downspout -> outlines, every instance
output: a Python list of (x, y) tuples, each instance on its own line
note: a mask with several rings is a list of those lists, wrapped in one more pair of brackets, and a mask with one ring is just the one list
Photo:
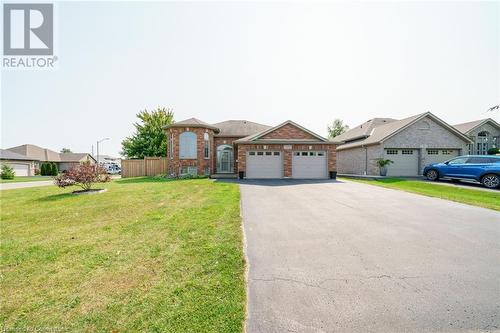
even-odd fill
[(366, 148), (363, 144), (362, 147), (363, 148), (365, 149), (365, 168), (364, 175), (368, 175), (368, 161), (367, 146)]

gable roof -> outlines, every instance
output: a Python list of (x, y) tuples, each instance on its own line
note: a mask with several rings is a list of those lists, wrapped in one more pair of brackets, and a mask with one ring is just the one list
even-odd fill
[(8, 150), (25, 156), (31, 159), (36, 160), (42, 161), (59, 162), (60, 158), (59, 153), (56, 152), (49, 149), (43, 148), (35, 145), (29, 144), (18, 146), (10, 148)]
[(216, 136), (223, 137), (243, 137), (255, 134), (266, 130), (272, 127), (270, 126), (253, 122), (245, 120), (228, 120), (214, 124), (212, 125), (220, 129), (220, 133)]
[[(272, 127), (258, 133), (251, 135), (245, 137), (234, 141), (236, 143), (313, 143), (318, 141), (323, 142), (332, 143), (328, 140), (290, 120), (288, 120), (274, 127)], [(263, 137), (272, 132), (286, 125), (292, 125), (316, 138), (318, 140), (310, 139), (263, 139)]]
[(34, 161), (34, 159), (28, 157), (9, 150), (4, 149), (0, 149), (0, 159), (3, 160), (17, 160), (30, 161)]
[(203, 121), (193, 117), (194, 118), (191, 118), (176, 122), (172, 124), (167, 125), (162, 128), (166, 129), (168, 128), (185, 127), (189, 127), (208, 128), (213, 130), (217, 133), (219, 132), (219, 128), (218, 128)]
[(96, 159), (89, 154), (87, 153), (60, 153), (60, 162), (79, 162), (83, 160), (84, 159), (86, 160), (91, 159), (95, 161), (96, 163)]
[(487, 119), (483, 119), (464, 123), (454, 125), (455, 128), (461, 132), (465, 134), (478, 127), (483, 125), (484, 124), (489, 122), (493, 124), (493, 126), (494, 126), (500, 129), (500, 125), (496, 121), (491, 118), (485, 118)]
[(454, 127), (448, 124), (436, 116), (429, 112), (427, 112), (402, 119), (390, 122), (373, 128), (369, 136), (362, 140), (343, 144), (337, 147), (337, 150), (341, 150), (363, 146), (378, 144), (397, 134), (409, 126), (423, 118), (428, 117), (437, 123), (446, 128), (465, 141), (470, 143), (470, 139)]
[(391, 122), (397, 121), (396, 119), (388, 118), (373, 118), (358, 126), (349, 130), (346, 132), (332, 139), (332, 141), (339, 142), (344, 142), (359, 139), (365, 138), (369, 136), (374, 128), (385, 124)]
[(86, 153), (58, 153), (49, 149), (30, 144), (26, 144), (24, 145), (18, 146), (7, 149), (7, 151), (23, 156), (27, 160), (32, 160), (46, 162), (78, 162), (85, 158), (89, 158), (95, 160), (90, 154)]

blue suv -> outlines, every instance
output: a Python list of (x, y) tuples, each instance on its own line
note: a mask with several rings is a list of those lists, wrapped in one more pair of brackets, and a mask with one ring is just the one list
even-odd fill
[(442, 163), (437, 163), (426, 166), (423, 171), (423, 175), (428, 179), (434, 181), (440, 178), (449, 178), (455, 180), (474, 180), (480, 182), (487, 188), (498, 188), (500, 185), (500, 156), (492, 155), (469, 155), (465, 156), (460, 156), (444, 162)]

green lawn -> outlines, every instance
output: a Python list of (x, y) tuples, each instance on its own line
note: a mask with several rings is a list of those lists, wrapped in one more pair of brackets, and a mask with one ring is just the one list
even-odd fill
[(10, 183), (23, 182), (42, 181), (53, 180), (54, 177), (50, 176), (19, 176), (21, 177), (16, 177), (13, 179), (0, 179), (0, 183)]
[(44, 187), (1, 191), (1, 289), (2, 309), (0, 316), (3, 329), (27, 330), (46, 329), (86, 332), (225, 332), (242, 332), (245, 313), (245, 299), (244, 262), (238, 185), (214, 182), (206, 179), (198, 180), (166, 181), (149, 178), (129, 178), (98, 186), (109, 188), (106, 193), (78, 196), (69, 194), (73, 189), (60, 189), (56, 187)]
[(429, 183), (416, 180), (408, 180), (396, 178), (389, 178), (373, 180), (357, 179), (348, 178), (347, 180), (389, 188), (396, 189), (428, 196), (440, 198), (458, 202), (492, 209), (496, 210), (500, 210), (500, 191), (496, 192), (471, 189)]

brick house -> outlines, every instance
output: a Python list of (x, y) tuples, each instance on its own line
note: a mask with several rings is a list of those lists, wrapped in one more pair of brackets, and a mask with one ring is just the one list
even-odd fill
[(336, 144), (289, 120), (283, 123), (273, 127), (244, 120), (231, 120), (213, 124), (209, 124), (195, 118), (190, 118), (164, 127), (168, 139), (167, 151), (167, 170), (170, 175), (175, 176), (186, 174), (207, 175), (211, 176), (223, 174), (232, 175), (248, 178), (280, 178), (317, 179), (328, 178), (332, 172), (336, 172)]
[(430, 112), (427, 112), (399, 120), (388, 118), (373, 118), (333, 139), (337, 142), (338, 172), (342, 174), (379, 175), (380, 171), (377, 165), (377, 159), (390, 159), (393, 163), (388, 166), (387, 176), (416, 176), (421, 175), (425, 165), (442, 162), (465, 153), (467, 145), (471, 143), (470, 139), (454, 127), (448, 124)]

